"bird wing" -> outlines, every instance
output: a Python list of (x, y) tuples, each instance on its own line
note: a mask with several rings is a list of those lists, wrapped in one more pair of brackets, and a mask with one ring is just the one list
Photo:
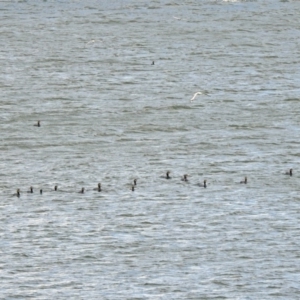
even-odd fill
[(196, 97), (198, 95), (202, 94), (202, 92), (196, 92), (193, 96), (190, 101), (193, 101)]

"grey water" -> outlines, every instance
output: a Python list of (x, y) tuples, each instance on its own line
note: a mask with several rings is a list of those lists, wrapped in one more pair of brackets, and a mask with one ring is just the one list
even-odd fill
[[(260, 1), (223, 1), (219, 0), (155, 1), (1, 1), (0, 7), (0, 299), (299, 299), (300, 287), (300, 196), (299, 171), (300, 149), (300, 40), (299, 1), (264, 0)], [(199, 91), (204, 92), (191, 102), (192, 95)], [(205, 178), (208, 184), (206, 189), (199, 186)], [(136, 177), (137, 185), (134, 192), (130, 189)], [(188, 174), (188, 182), (181, 181), (183, 174)], [(99, 181), (103, 191), (94, 191)], [(294, 176), (284, 175), (291, 167)], [(168, 170), (172, 179), (162, 178)], [(238, 183), (247, 176), (248, 184)], [(41, 127), (32, 126), (40, 119)], [(13, 196), (19, 187), (20, 197)], [(27, 193), (31, 185), (34, 193)], [(84, 186), (85, 194), (78, 193)]]

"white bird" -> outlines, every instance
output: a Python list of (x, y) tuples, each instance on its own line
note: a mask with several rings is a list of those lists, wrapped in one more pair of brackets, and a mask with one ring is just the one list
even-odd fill
[(196, 97), (198, 95), (204, 94), (201, 92), (196, 92), (193, 96), (190, 101), (192, 102)]
[(187, 19), (183, 19), (179, 17), (173, 16), (174, 19), (179, 20), (185, 20)]

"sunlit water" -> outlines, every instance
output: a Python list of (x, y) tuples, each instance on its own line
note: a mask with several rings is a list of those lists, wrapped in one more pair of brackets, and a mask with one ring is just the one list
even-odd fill
[[(183, 3), (162, 0), (149, 3), (138, 1), (9, 1), (0, 3), (0, 98), (1, 109), (0, 160), (0, 299), (298, 299), (300, 287), (299, 247), (300, 199), (299, 193), (300, 87), (300, 42), (299, 1), (187, 1)], [(134, 178), (139, 179), (135, 191), (130, 190)], [(190, 102), (194, 92), (206, 92)], [(99, 181), (102, 185), (102, 192), (93, 191)], [(207, 189), (198, 186), (205, 178), (208, 183)], [(180, 181), (183, 174), (189, 174), (189, 182)], [(295, 171), (292, 177), (283, 174), (291, 168)], [(162, 179), (168, 169), (173, 179)], [(18, 187), (22, 190), (20, 198), (13, 195)], [(248, 179), (248, 185), (239, 183), (246, 175)], [(40, 119), (41, 127), (32, 126)], [(31, 185), (34, 190), (33, 194), (27, 193)], [(84, 186), (85, 194), (77, 193)]]

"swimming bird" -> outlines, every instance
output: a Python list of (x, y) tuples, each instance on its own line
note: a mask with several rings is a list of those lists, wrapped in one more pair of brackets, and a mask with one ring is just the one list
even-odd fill
[(40, 194), (44, 193), (43, 192), (41, 188), (40, 190)]
[(82, 188), (78, 193), (84, 194), (84, 190), (85, 190), (83, 186)]
[(206, 182), (208, 181), (206, 180), (204, 180), (202, 185), (201, 183), (197, 184), (201, 187), (202, 187), (206, 188), (207, 186)]
[(131, 190), (134, 191), (135, 189), (134, 185), (132, 185)]
[(13, 193), (13, 196), (17, 196), (19, 199), (20, 195), (20, 191), (19, 187), (14, 195)]
[(94, 190), (99, 191), (97, 192), (101, 192), (101, 183), (98, 183), (98, 187), (93, 189)]
[(166, 177), (164, 178), (169, 179), (173, 178), (171, 177), (170, 177), (169, 173), (170, 175), (170, 171), (167, 171), (166, 173)]
[(33, 187), (31, 186), (29, 191), (26, 192), (28, 193), (33, 193)]
[(137, 179), (135, 179), (133, 180), (135, 187), (137, 184)]
[(201, 95), (204, 93), (202, 92), (196, 92), (193, 96), (190, 101), (192, 102), (197, 96), (197, 95)]
[(56, 185), (55, 184), (54, 191), (57, 191), (58, 186)]
[(151, 65), (154, 65), (155, 64), (153, 60)]
[(245, 177), (244, 180), (240, 181), (240, 184), (247, 184), (247, 177)]
[(182, 179), (180, 180), (187, 182), (189, 180), (187, 178), (188, 174), (184, 174)]
[(284, 174), (291, 176), (294, 175), (292, 173), (293, 169), (291, 169)]
[(40, 127), (40, 121), (37, 121), (37, 124), (33, 124), (35, 125), (33, 126)]

